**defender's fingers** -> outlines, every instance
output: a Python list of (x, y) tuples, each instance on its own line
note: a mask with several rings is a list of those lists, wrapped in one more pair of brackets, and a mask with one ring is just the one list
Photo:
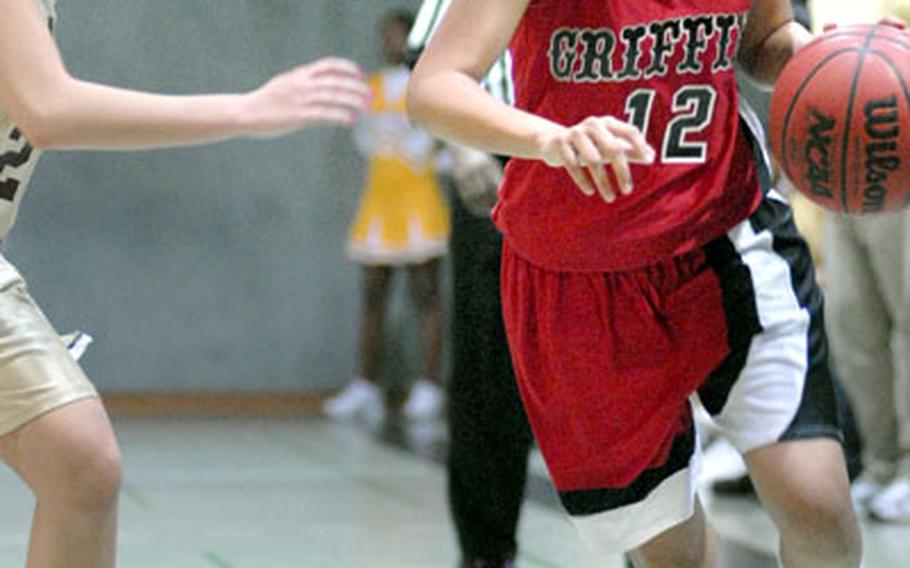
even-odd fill
[(334, 57), (327, 57), (304, 66), (312, 75), (333, 74), (342, 74), (352, 76), (361, 77), (365, 76), (362, 70), (357, 64), (350, 60), (344, 58)]
[(318, 106), (310, 106), (300, 112), (298, 118), (301, 123), (340, 124), (347, 125), (353, 124), (356, 121), (358, 113), (354, 110), (342, 108), (335, 106), (320, 105)]
[(361, 81), (348, 77), (333, 75), (326, 75), (315, 78), (312, 78), (298, 82), (298, 86), (303, 89), (314, 90), (323, 90), (343, 92), (355, 94), (364, 98), (369, 97), (371, 93), (367, 85)]
[(300, 104), (305, 105), (335, 107), (359, 110), (363, 109), (365, 105), (364, 99), (357, 95), (346, 93), (325, 91), (321, 92), (309, 93), (300, 99)]

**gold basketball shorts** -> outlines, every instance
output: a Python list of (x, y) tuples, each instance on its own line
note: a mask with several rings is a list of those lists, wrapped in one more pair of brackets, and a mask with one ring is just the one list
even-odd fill
[(13, 265), (0, 254), (0, 436), (10, 433), (43, 414), (74, 401), (97, 396), (97, 391), (68, 351), (57, 333), (29, 294), (25, 281)]

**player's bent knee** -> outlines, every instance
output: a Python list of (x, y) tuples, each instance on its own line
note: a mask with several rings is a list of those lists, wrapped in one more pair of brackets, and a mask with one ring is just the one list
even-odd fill
[(701, 568), (708, 564), (709, 553), (708, 548), (708, 529), (704, 523), (703, 513), (699, 511), (695, 517), (662, 533), (630, 553), (637, 568)]
[(122, 481), (122, 457), (115, 443), (104, 440), (82, 444), (78, 450), (70, 454), (62, 468), (65, 478), (65, 482), (61, 492), (66, 502), (71, 506), (86, 510), (108, 510), (116, 505)]
[(783, 526), (779, 527), (783, 538), (815, 551), (819, 557), (848, 561), (852, 560), (859, 561), (862, 547), (860, 532), (850, 500), (829, 494), (825, 496), (816, 492), (794, 499), (792, 510), (783, 520)]
[(704, 550), (697, 546), (692, 546), (694, 547), (675, 549), (671, 555), (664, 551), (656, 552), (649, 552), (641, 549), (630, 555), (634, 561), (635, 568), (704, 568), (706, 560), (706, 555)]
[(76, 500), (82, 508), (104, 510), (113, 507), (117, 502), (122, 482), (122, 467), (119, 455), (97, 455), (91, 460), (90, 465), (79, 477), (83, 483), (75, 487)]

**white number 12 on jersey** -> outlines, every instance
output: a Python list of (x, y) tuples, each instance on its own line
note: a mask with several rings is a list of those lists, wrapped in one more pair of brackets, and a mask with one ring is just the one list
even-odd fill
[[(672, 109), (674, 116), (667, 124), (662, 141), (661, 152), (661, 160), (665, 163), (704, 163), (707, 155), (707, 143), (689, 140), (689, 135), (703, 131), (712, 120), (717, 94), (713, 87), (706, 85), (691, 85), (680, 88), (673, 96)], [(626, 101), (625, 110), (628, 122), (634, 125), (647, 137), (649, 125), (656, 93), (653, 89), (638, 89), (630, 94)]]

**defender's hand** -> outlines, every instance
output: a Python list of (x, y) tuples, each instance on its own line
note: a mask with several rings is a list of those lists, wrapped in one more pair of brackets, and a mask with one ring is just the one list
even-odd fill
[(247, 95), (246, 118), (250, 134), (259, 137), (270, 137), (288, 133), (309, 126), (319, 124), (339, 124), (350, 125), (365, 107), (370, 97), (363, 73), (355, 63), (342, 58), (325, 58), (276, 76), (261, 87)]
[(571, 127), (556, 129), (543, 135), (539, 142), (541, 159), (551, 166), (565, 168), (575, 183), (584, 194), (590, 196), (598, 193), (604, 201), (611, 203), (617, 198), (617, 192), (607, 173), (606, 166), (611, 166), (618, 183), (618, 192), (624, 195), (631, 193), (633, 187), (629, 163), (651, 164), (654, 160), (655, 153), (635, 126), (609, 116), (599, 117), (590, 117)]

